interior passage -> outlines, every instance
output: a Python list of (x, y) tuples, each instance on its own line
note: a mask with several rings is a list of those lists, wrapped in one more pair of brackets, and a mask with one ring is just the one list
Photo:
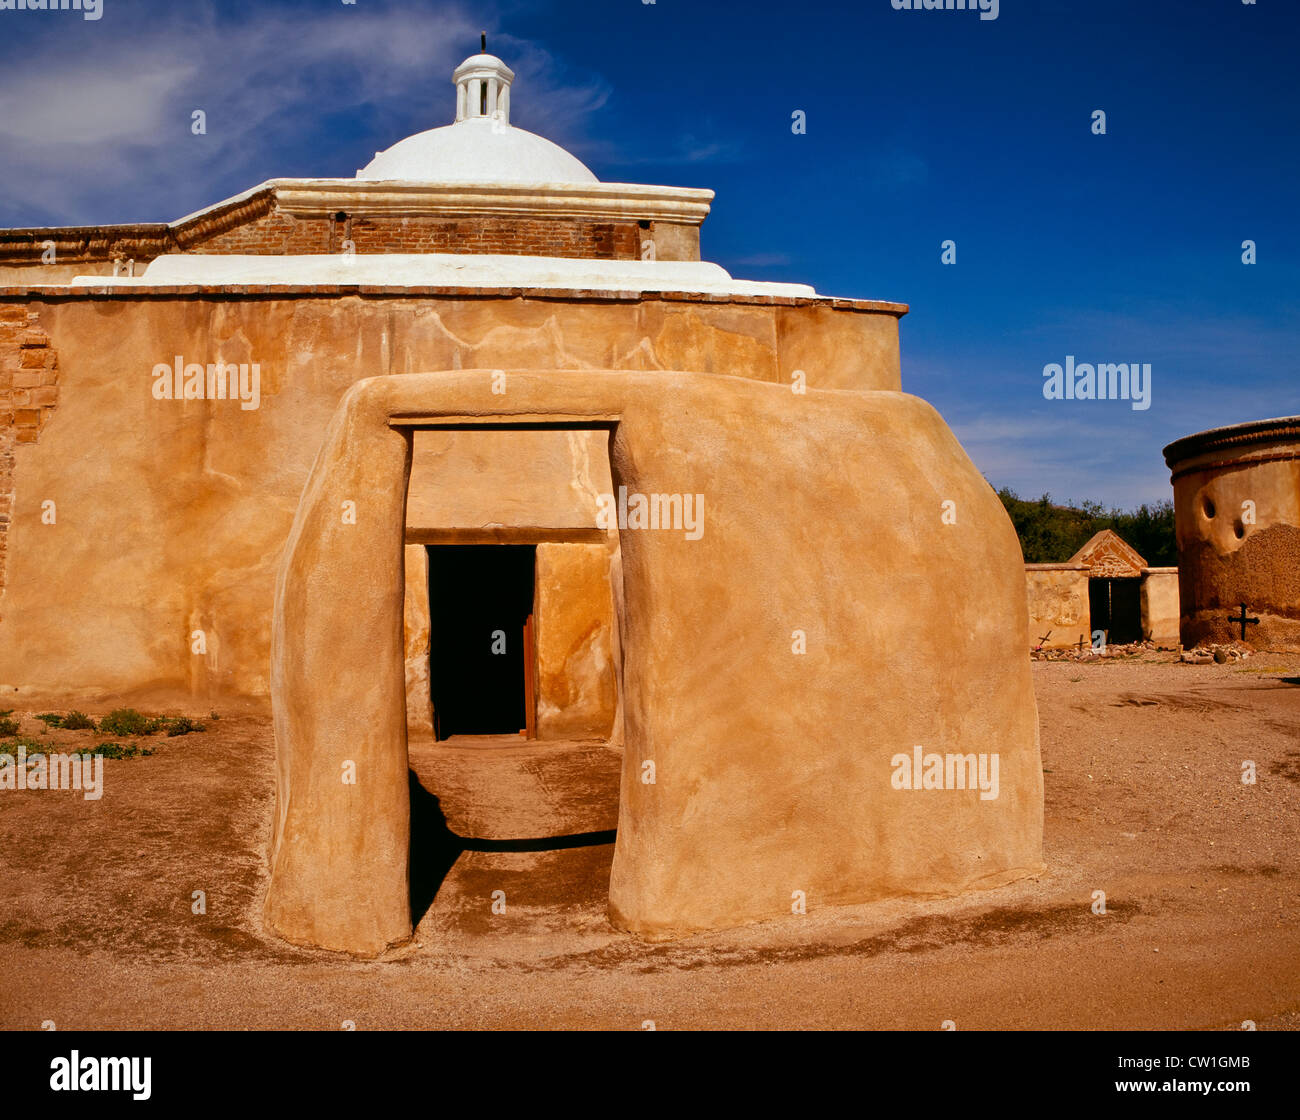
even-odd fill
[(429, 547), (430, 679), (436, 738), (442, 740), (454, 735), (516, 734), (527, 727), (526, 665), (531, 661), (529, 622), (534, 602), (535, 546), (508, 545), (450, 545)]

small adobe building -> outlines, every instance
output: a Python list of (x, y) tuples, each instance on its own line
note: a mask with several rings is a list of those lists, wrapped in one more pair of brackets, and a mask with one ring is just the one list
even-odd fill
[(570, 153), (510, 123), (513, 73), (485, 52), (456, 69), (456, 122), (397, 142), (351, 179), (276, 179), (172, 224), (0, 231), (0, 685), (13, 706), (110, 704), (271, 712), (277, 741), (277, 791), (267, 921), (284, 939), (369, 956), (411, 936), (409, 778), (419, 752), (472, 752), (508, 736), (538, 759), (578, 739), (623, 752), (609, 915), (619, 928), (658, 937), (790, 914), (795, 894), (812, 906), (998, 885), (1042, 868), (1042, 780), (1019, 542), (1000, 502), (932, 407), (901, 392), (897, 303), (825, 297), (806, 285), (744, 282), (700, 258), (699, 231), (713, 201), (710, 190), (601, 182)]
[(1178, 439), (1163, 449), (1174, 488), (1175, 519), (1179, 561), (1182, 641), (1185, 646), (1241, 641), (1261, 649), (1300, 650), (1300, 416), (1255, 421), (1208, 430)]
[(1025, 564), (1029, 609), (1029, 635), (1035, 649), (1083, 648), (1095, 644), (1093, 635), (1100, 630), (1109, 646), (1149, 641), (1159, 646), (1175, 646), (1179, 643), (1178, 568), (1152, 567), (1112, 529), (1096, 532), (1067, 562)]

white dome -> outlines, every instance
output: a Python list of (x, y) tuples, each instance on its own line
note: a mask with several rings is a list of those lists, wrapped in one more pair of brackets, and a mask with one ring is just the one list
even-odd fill
[(557, 145), (533, 133), (480, 115), (411, 136), (380, 152), (356, 177), (365, 180), (403, 180), (429, 182), (476, 182), (595, 183), (598, 179), (583, 163)]

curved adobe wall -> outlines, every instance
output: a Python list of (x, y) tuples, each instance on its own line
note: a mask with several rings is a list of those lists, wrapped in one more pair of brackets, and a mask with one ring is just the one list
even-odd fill
[[(626, 748), (608, 912), (616, 926), (654, 938), (787, 915), (799, 891), (810, 907), (997, 885), (1042, 869), (1042, 779), (1035, 700), (1026, 656), (1026, 604), (1019, 543), (1002, 505), (931, 406), (901, 393), (793, 393), (749, 380), (678, 372), (508, 371), (509, 392), (493, 398), (489, 370), (372, 378), (352, 387), (333, 418), (302, 495), (277, 579), (272, 670), (279, 784), (267, 921), (289, 941), (372, 956), (411, 935), (406, 863), (409, 839), (401, 623), (404, 500), (413, 426), (448, 421), (610, 423), (612, 480), (636, 495), (703, 495), (699, 536), (668, 528), (621, 528), (622, 581), (618, 603)], [(356, 502), (356, 525), (338, 516), (346, 501)], [(900, 782), (919, 754), (927, 772)]]
[(1246, 642), (1259, 648), (1300, 649), (1300, 416), (1244, 424), (1201, 432), (1169, 444), (1164, 453), (1172, 474), (1179, 562), (1182, 645), (1241, 640), (1241, 626), (1229, 620), (1245, 603), (1249, 615), (1261, 621), (1246, 628)]

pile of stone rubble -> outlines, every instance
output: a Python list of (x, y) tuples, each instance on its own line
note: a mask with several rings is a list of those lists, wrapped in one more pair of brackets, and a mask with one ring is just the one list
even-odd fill
[(1164, 653), (1172, 656), (1177, 650), (1172, 647), (1158, 646), (1151, 642), (1142, 641), (1134, 643), (1107, 645), (1099, 649), (1086, 645), (1081, 649), (1074, 647), (1051, 649), (1031, 649), (1031, 657), (1035, 660), (1060, 661), (1093, 661), (1111, 658), (1131, 657), (1144, 653)]
[(1222, 663), (1249, 658), (1252, 652), (1249, 648), (1235, 642), (1226, 644), (1210, 644), (1198, 646), (1190, 650), (1186, 650), (1181, 653), (1180, 660), (1185, 663), (1198, 664), (1205, 664), (1213, 662)]
[(1094, 661), (1112, 658), (1128, 658), (1143, 654), (1165, 655), (1161, 659), (1174, 660), (1174, 654), (1180, 662), (1191, 664), (1225, 663), (1250, 657), (1252, 652), (1249, 647), (1236, 642), (1223, 644), (1214, 643), (1199, 646), (1190, 650), (1181, 650), (1177, 647), (1161, 646), (1146, 641), (1135, 643), (1108, 645), (1101, 649), (1096, 649), (1089, 646), (1058, 649), (1035, 649), (1030, 652), (1031, 659), (1043, 661)]

